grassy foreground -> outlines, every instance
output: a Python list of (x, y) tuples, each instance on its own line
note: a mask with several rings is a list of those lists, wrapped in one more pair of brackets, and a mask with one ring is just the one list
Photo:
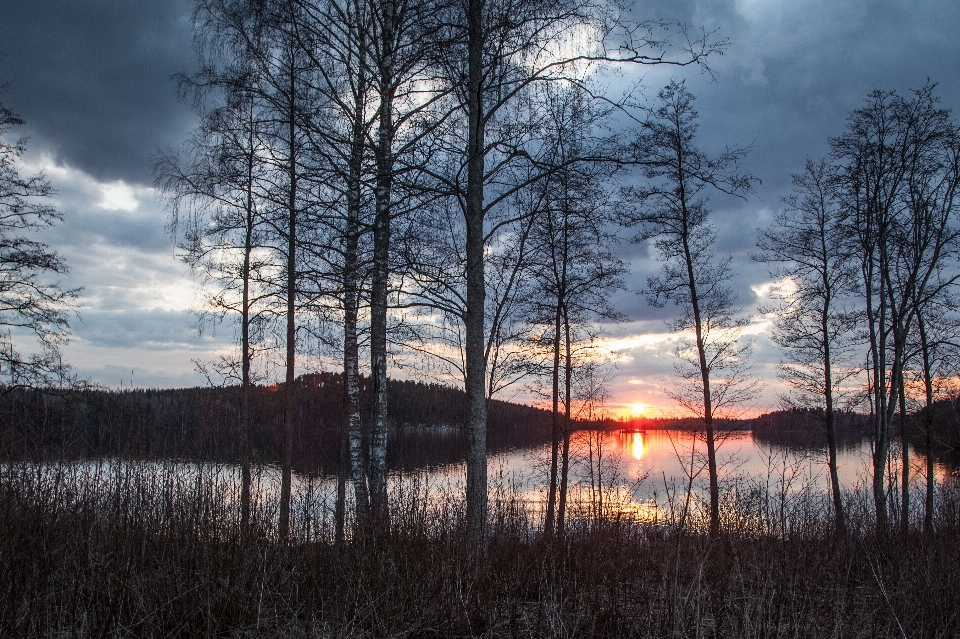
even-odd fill
[(798, 497), (768, 509), (770, 496), (755, 492), (727, 493), (727, 531), (714, 541), (671, 518), (641, 524), (612, 514), (599, 519), (575, 518), (562, 542), (545, 544), (522, 504), (507, 491), (493, 499), (488, 547), (483, 553), (465, 545), (460, 507), (415, 490), (395, 496), (389, 537), (354, 537), (339, 546), (333, 542), (330, 523), (308, 493), (298, 500), (296, 541), (276, 541), (267, 511), (258, 511), (253, 534), (241, 540), (229, 485), (210, 476), (156, 471), (155, 465), (116, 465), (94, 478), (78, 479), (75, 468), (19, 464), (0, 467), (0, 637), (953, 637), (960, 636), (960, 509), (953, 487), (942, 491), (935, 534), (897, 533), (881, 539), (870, 528), (867, 513), (853, 511), (850, 536), (841, 539), (829, 529), (830, 514), (823, 501)]

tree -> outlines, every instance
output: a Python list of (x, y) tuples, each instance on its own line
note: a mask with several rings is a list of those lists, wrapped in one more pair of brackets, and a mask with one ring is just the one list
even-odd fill
[(254, 91), (250, 90), (251, 77), (244, 73), (232, 75), (230, 71), (205, 66), (205, 71), (197, 78), (185, 80), (201, 93), (214, 92), (224, 96), (224, 103), (203, 114), (202, 123), (188, 144), (186, 160), (171, 154), (162, 155), (155, 169), (160, 188), (171, 200), (171, 228), (176, 236), (182, 230), (181, 258), (206, 283), (218, 287), (206, 298), (210, 307), (207, 319), (216, 324), (233, 315), (239, 320), (240, 358), (223, 356), (214, 367), (226, 379), (240, 382), (239, 451), (241, 470), (241, 530), (246, 531), (249, 523), (251, 491), (250, 422), (255, 344), (261, 340), (265, 318), (264, 291), (258, 285), (273, 265), (259, 257), (268, 248), (264, 220), (259, 210), (263, 197), (265, 158), (262, 124)]
[(747, 322), (735, 305), (735, 296), (728, 286), (731, 276), (731, 257), (715, 259), (712, 248), (717, 233), (708, 220), (707, 198), (703, 193), (710, 190), (745, 198), (755, 178), (739, 171), (738, 162), (746, 150), (731, 147), (713, 159), (694, 146), (698, 115), (693, 106), (694, 98), (681, 83), (674, 81), (658, 93), (659, 105), (651, 111), (634, 146), (648, 184), (628, 190), (638, 203), (628, 222), (640, 226), (634, 242), (654, 241), (662, 264), (662, 276), (648, 278), (647, 290), (649, 302), (660, 307), (668, 300), (680, 308), (681, 315), (669, 323), (674, 331), (693, 333), (693, 340), (682, 338), (676, 352), (680, 360), (677, 371), (685, 383), (668, 393), (682, 406), (702, 419), (706, 432), (710, 489), (710, 533), (715, 536), (719, 531), (719, 492), (714, 421), (716, 414), (726, 406), (739, 405), (752, 395), (757, 383), (745, 378), (751, 346), (740, 339)]
[(267, 285), (275, 305), (276, 314), (285, 317), (284, 343), (285, 349), (284, 414), (281, 451), (282, 458), (279, 533), (283, 538), (289, 533), (293, 443), (296, 414), (296, 364), (299, 298), (298, 255), (302, 247), (298, 237), (309, 203), (301, 190), (301, 180), (307, 164), (309, 146), (305, 131), (313, 114), (308, 78), (317, 69), (304, 54), (291, 28), (302, 16), (294, 0), (251, 2), (244, 0), (197, 0), (194, 15), (195, 30), (210, 34), (221, 55), (228, 59), (243, 60), (258, 81), (251, 87), (263, 111), (265, 161), (268, 166), (269, 184), (264, 190), (262, 215), (272, 237), (272, 248), (277, 265)]
[[(846, 133), (830, 141), (847, 233), (859, 257), (859, 295), (863, 299), (869, 351), (871, 412), (874, 420), (873, 491), (878, 530), (888, 530), (886, 474), (892, 431), (892, 422), (902, 398), (909, 334), (918, 309), (955, 283), (959, 274), (943, 269), (957, 253), (959, 237), (954, 224), (957, 163), (957, 133), (948, 111), (940, 108), (929, 83), (908, 99), (892, 91), (873, 91), (863, 107), (852, 112)], [(906, 526), (909, 509), (909, 446), (903, 448), (902, 526)], [(904, 419), (901, 433), (902, 443), (907, 441)]]
[[(942, 332), (954, 328), (946, 311), (951, 305), (951, 297), (958, 278), (957, 259), (960, 255), (960, 229), (956, 224), (960, 170), (960, 128), (951, 120), (949, 111), (935, 108), (936, 98), (932, 96), (933, 84), (915, 93), (919, 105), (916, 127), (923, 141), (909, 159), (910, 168), (905, 201), (907, 212), (906, 224), (900, 227), (896, 244), (898, 273), (887, 290), (899, 289), (909, 298), (914, 316), (903, 319), (906, 344), (904, 370), (910, 363), (910, 341), (918, 345), (928, 415), (932, 415), (932, 390), (936, 368), (947, 351)], [(909, 435), (907, 431), (905, 380), (900, 379), (901, 447), (903, 457), (901, 527), (905, 532), (909, 526), (910, 494)], [(928, 532), (932, 527), (933, 493), (930, 430), (927, 423), (927, 489), (924, 525)]]
[[(372, 253), (363, 266), (369, 270), (370, 369), (372, 382), (369, 426), (365, 428), (364, 466), (355, 468), (369, 484), (367, 496), (358, 497), (358, 504), (368, 503), (374, 524), (388, 526), (386, 478), (388, 299), (395, 283), (392, 239), (394, 222), (418, 206), (416, 179), (430, 155), (426, 143), (437, 121), (434, 106), (445, 94), (442, 83), (434, 82), (436, 53), (442, 46), (437, 2), (414, 0), (360, 0), (352, 2), (297, 0), (305, 16), (297, 25), (298, 39), (318, 68), (318, 90), (332, 107), (334, 117), (317, 123), (317, 131), (328, 147), (345, 149), (331, 167), (341, 164), (349, 168), (334, 178), (346, 184), (348, 208), (347, 236), (352, 247), (360, 234), (371, 237)], [(373, 210), (372, 220), (360, 222), (360, 207), (365, 192)], [(348, 251), (353, 272), (360, 266), (354, 248)], [(349, 136), (336, 133), (339, 121), (345, 123)], [(356, 300), (355, 281), (344, 294)], [(355, 317), (346, 332), (355, 334)]]
[[(344, 412), (345, 416), (342, 470), (348, 469), (353, 486), (357, 525), (363, 530), (370, 519), (370, 429), (361, 418), (360, 391), (360, 331), (364, 273), (368, 259), (364, 256), (363, 239), (369, 226), (366, 211), (369, 207), (369, 136), (375, 120), (370, 104), (374, 97), (374, 85), (369, 62), (370, 12), (367, 0), (317, 2), (298, 0), (299, 18), (290, 25), (292, 36), (317, 70), (311, 88), (322, 101), (326, 117), (312, 119), (307, 132), (323, 159), (324, 170), (313, 179), (315, 191), (325, 191), (327, 202), (309, 239), (301, 239), (305, 246), (305, 278), (313, 284), (314, 307), (322, 298), (334, 297), (342, 315), (343, 333)], [(338, 488), (337, 522), (338, 540), (342, 538), (345, 489)]]
[[(552, 425), (550, 477), (544, 534), (553, 535), (555, 525), (558, 538), (563, 538), (566, 504), (573, 395), (572, 390), (577, 337), (597, 319), (616, 320), (622, 318), (609, 303), (611, 292), (623, 286), (624, 264), (610, 252), (618, 239), (606, 227), (608, 220), (615, 219), (610, 166), (602, 162), (570, 162), (574, 158), (599, 157), (601, 153), (586, 148), (594, 142), (587, 137), (601, 116), (584, 93), (575, 89), (546, 90), (548, 141), (552, 151), (545, 161), (557, 167), (534, 186), (540, 202), (534, 229), (535, 250), (531, 268), (535, 286), (530, 305), (539, 322), (553, 325), (552, 349)], [(560, 383), (561, 358), (563, 362), (563, 392)], [(559, 409), (562, 396), (563, 418)]]
[[(468, 536), (478, 542), (484, 537), (487, 512), (486, 437), (487, 322), (486, 317), (486, 254), (491, 236), (510, 222), (503, 219), (492, 221), (496, 210), (516, 192), (542, 177), (517, 168), (536, 164), (537, 148), (531, 145), (531, 127), (541, 117), (529, 91), (543, 83), (586, 85), (588, 74), (602, 64), (700, 64), (709, 53), (724, 48), (701, 39), (686, 43), (681, 61), (668, 61), (665, 42), (653, 35), (663, 27), (659, 22), (625, 23), (616, 6), (577, 0), (467, 0), (451, 5), (447, 21), (450, 44), (439, 61), (455, 97), (462, 122), (449, 147), (449, 172), (435, 174), (455, 198), (462, 217), (464, 235), (461, 240), (466, 288), (462, 315), (467, 407), (468, 452), (466, 485)], [(518, 175), (528, 176), (519, 182), (514, 179)]]
[[(418, 148), (442, 118), (431, 117), (431, 108), (447, 94), (444, 85), (436, 76), (435, 61), (444, 47), (440, 9), (444, 3), (430, 0), (376, 0), (370, 2), (371, 26), (371, 68), (378, 100), (376, 136), (371, 140), (372, 154), (375, 160), (375, 182), (374, 195), (376, 213), (373, 228), (373, 253), (371, 291), (370, 357), (372, 386), (371, 401), (371, 486), (373, 514), (380, 526), (388, 524), (386, 475), (388, 294), (390, 290), (393, 221), (404, 212), (404, 197), (398, 190), (398, 183), (420, 174), (419, 168), (430, 157)], [(434, 85), (433, 90), (423, 90), (424, 85)]]
[(824, 161), (816, 163), (808, 160), (803, 173), (793, 176), (794, 193), (784, 199), (787, 209), (777, 214), (772, 225), (760, 232), (758, 246), (762, 252), (756, 260), (780, 265), (770, 273), (782, 281), (776, 293), (781, 302), (772, 310), (776, 316), (772, 340), (787, 353), (787, 360), (781, 363), (781, 374), (795, 394), (783, 399), (793, 407), (804, 408), (814, 407), (823, 411), (828, 445), (828, 460), (836, 528), (842, 532), (845, 526), (837, 463), (836, 415), (835, 402), (844, 384), (857, 370), (852, 366), (836, 368), (853, 346), (858, 314), (844, 302), (854, 288), (856, 278), (850, 244), (846, 240), (841, 217), (832, 192), (832, 168)]
[(924, 439), (924, 450), (926, 461), (924, 520), (924, 531), (930, 534), (933, 530), (933, 517), (935, 501), (934, 432), (935, 397), (943, 393), (944, 382), (953, 378), (957, 369), (957, 359), (960, 346), (956, 339), (960, 325), (956, 312), (956, 301), (944, 295), (917, 309), (915, 330), (912, 334), (910, 347), (915, 358), (919, 357), (919, 367), (914, 369), (914, 376), (922, 383), (924, 404), (920, 414)]
[[(63, 220), (62, 214), (49, 202), (57, 194), (43, 173), (26, 176), (20, 175), (20, 160), (27, 147), (24, 137), (11, 142), (5, 139), (12, 128), (23, 124), (24, 120), (0, 104), (0, 380), (0, 388), (4, 394), (19, 388), (61, 387), (70, 381), (70, 367), (63, 362), (60, 349), (69, 339), (69, 315), (81, 289), (66, 289), (54, 278), (69, 273), (65, 261), (45, 243), (32, 238), (29, 234), (50, 227)], [(28, 336), (36, 340), (40, 350), (27, 354), (22, 353), (18, 342)]]

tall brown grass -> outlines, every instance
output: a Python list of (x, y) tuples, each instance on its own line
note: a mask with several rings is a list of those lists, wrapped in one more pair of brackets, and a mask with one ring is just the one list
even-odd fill
[(249, 534), (241, 536), (231, 466), (113, 462), (100, 465), (7, 463), (0, 467), (0, 637), (956, 637), (960, 631), (960, 502), (955, 486), (941, 486), (935, 533), (875, 534), (866, 498), (852, 494), (850, 535), (836, 536), (828, 502), (810, 492), (772, 494), (763, 484), (730, 486), (725, 493), (725, 532), (713, 540), (702, 533), (695, 507), (685, 519), (664, 504), (663, 515), (643, 521), (608, 504), (601, 514), (586, 508), (572, 519), (562, 541), (544, 544), (528, 505), (508, 485), (494, 492), (487, 548), (467, 546), (462, 504), (415, 480), (393, 493), (390, 535), (354, 535), (341, 545), (334, 544), (327, 493), (306, 482), (301, 486), (294, 515), (295, 533), (288, 541), (277, 539), (270, 498), (259, 500)]

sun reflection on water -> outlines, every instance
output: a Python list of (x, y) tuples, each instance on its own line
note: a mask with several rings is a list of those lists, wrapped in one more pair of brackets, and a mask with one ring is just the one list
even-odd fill
[(629, 433), (629, 449), (634, 458), (641, 461), (646, 451), (646, 447), (644, 442), (643, 433), (639, 432)]

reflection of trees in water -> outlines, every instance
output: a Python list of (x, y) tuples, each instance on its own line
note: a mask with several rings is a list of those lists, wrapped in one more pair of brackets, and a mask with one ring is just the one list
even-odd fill
[[(960, 465), (960, 397), (951, 399), (941, 400), (934, 403), (932, 425), (932, 437), (934, 444), (934, 458), (949, 465), (951, 469)], [(924, 446), (924, 439), (922, 431), (918, 428), (913, 428), (911, 434), (911, 444), (922, 451)], [(924, 423), (923, 414), (926, 408), (916, 414), (920, 424)]]
[[(238, 458), (239, 390), (235, 387), (156, 390), (91, 390), (63, 395), (32, 391), (13, 392), (0, 398), (0, 453), (6, 458), (60, 458), (115, 457), (131, 459), (179, 459), (232, 461)], [(396, 426), (388, 440), (388, 463), (391, 469), (409, 469), (463, 461), (466, 449), (463, 421), (464, 392), (457, 388), (390, 379), (389, 421)], [(343, 421), (343, 386), (340, 374), (322, 373), (299, 377), (294, 435), (293, 468), (304, 475), (334, 475), (339, 467), (340, 426)], [(549, 413), (526, 406), (492, 400), (489, 413), (488, 445), (491, 453), (541, 444), (549, 438)], [(279, 459), (283, 393), (275, 386), (254, 388), (251, 400), (251, 444), (254, 461), (268, 464)], [(366, 406), (369, 379), (361, 379), (361, 405)]]
[[(461, 426), (440, 426), (402, 427), (391, 430), (388, 440), (387, 464), (390, 470), (410, 470), (466, 461), (468, 445), (466, 432)], [(491, 455), (515, 449), (535, 447), (550, 441), (550, 413), (525, 406), (492, 401), (488, 414), (487, 449)]]
[[(784, 410), (765, 414), (753, 420), (752, 429), (753, 439), (758, 443), (797, 452), (804, 451), (812, 452), (824, 450), (827, 444), (826, 425), (821, 412), (810, 410)], [(857, 452), (870, 438), (870, 416), (849, 412), (837, 412), (837, 449), (846, 452)]]
[[(826, 430), (822, 415), (815, 411), (789, 410), (765, 414), (753, 420), (752, 435), (756, 443), (796, 452), (804, 451), (819, 452), (826, 449)], [(934, 442), (933, 457), (941, 472), (949, 471), (960, 466), (960, 401), (946, 401), (937, 403), (934, 421)], [(838, 414), (838, 427), (837, 432), (838, 448), (841, 452), (856, 453), (871, 440), (870, 416), (847, 412)], [(924, 433), (920, 427), (922, 418), (919, 412), (908, 418), (908, 428), (912, 453), (924, 456), (927, 454)]]

